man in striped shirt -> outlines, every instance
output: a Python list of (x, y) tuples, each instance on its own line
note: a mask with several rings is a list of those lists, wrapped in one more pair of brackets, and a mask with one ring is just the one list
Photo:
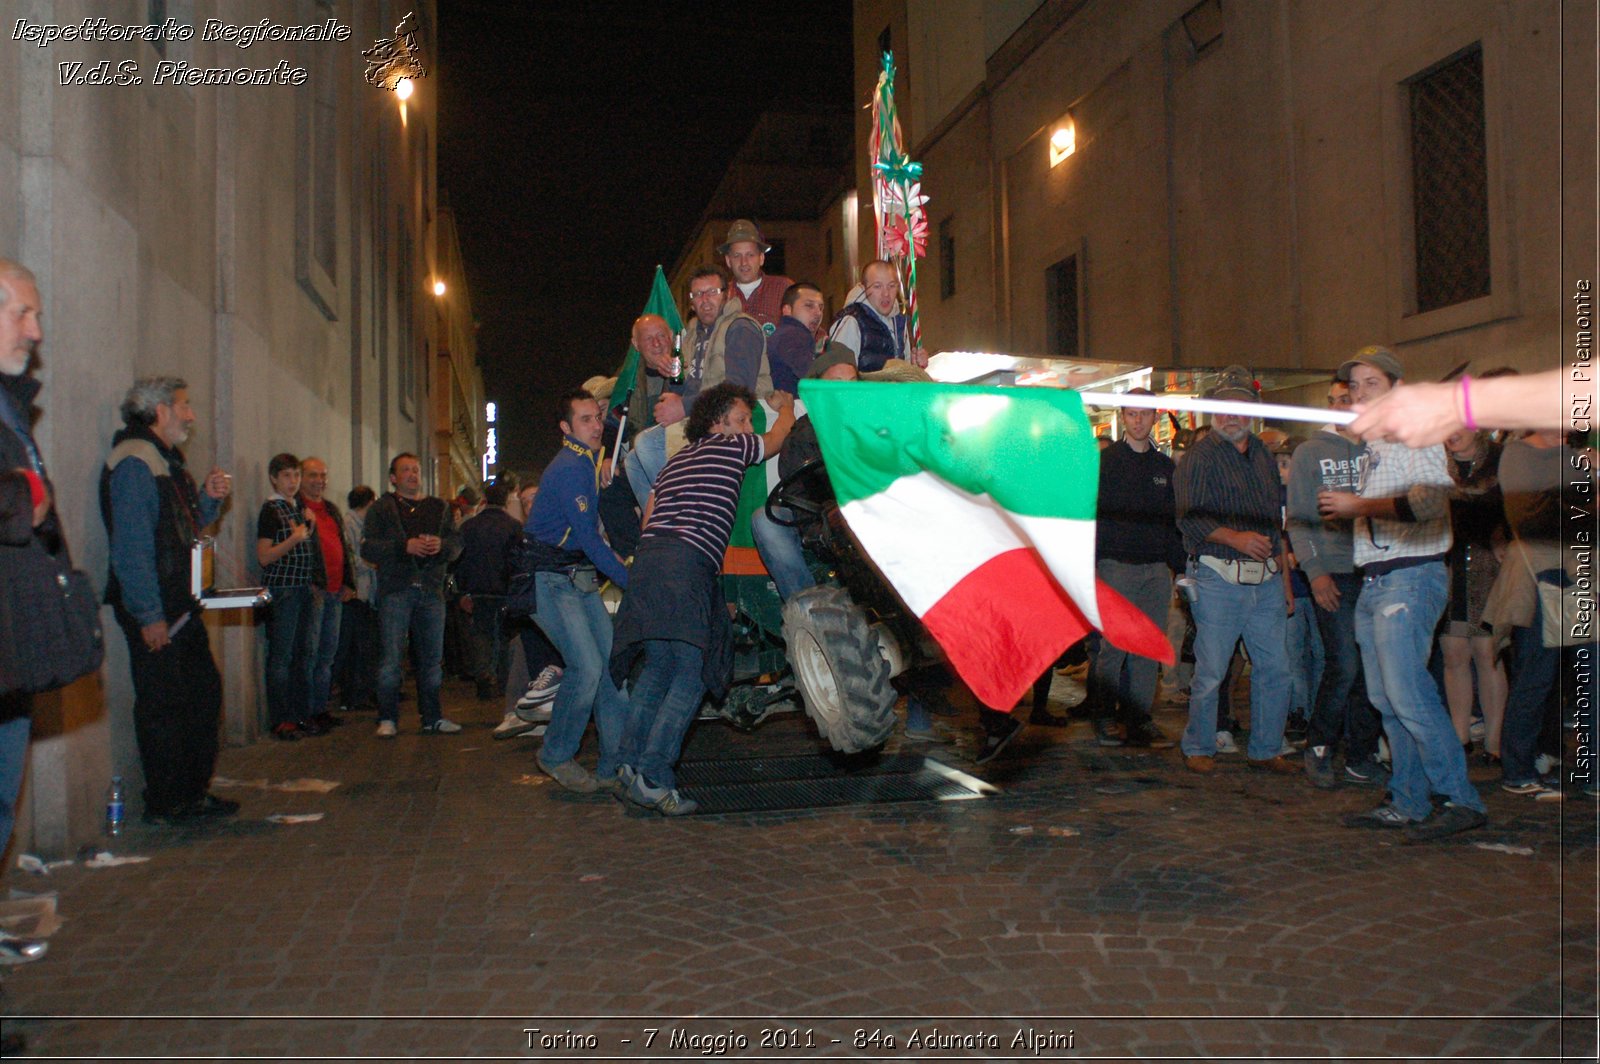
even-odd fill
[(669, 816), (691, 814), (696, 805), (676, 791), (674, 769), (686, 732), (706, 691), (719, 698), (729, 685), (732, 662), (731, 631), (718, 576), (732, 530), (745, 471), (780, 450), (794, 421), (793, 397), (776, 391), (770, 401), (778, 415), (765, 435), (756, 435), (751, 421), (755, 397), (744, 387), (726, 381), (702, 393), (687, 423), (688, 446), (667, 463), (646, 506), (644, 527), (618, 620), (610, 666), (612, 679), (620, 684), (641, 651), (645, 664), (630, 693), (618, 778), (625, 786), (619, 797)]

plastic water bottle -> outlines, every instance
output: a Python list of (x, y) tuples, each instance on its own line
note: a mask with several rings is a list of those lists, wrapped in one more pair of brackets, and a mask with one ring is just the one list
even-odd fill
[(107, 791), (106, 806), (105, 835), (112, 837), (121, 836), (125, 817), (125, 791), (122, 777), (114, 776)]

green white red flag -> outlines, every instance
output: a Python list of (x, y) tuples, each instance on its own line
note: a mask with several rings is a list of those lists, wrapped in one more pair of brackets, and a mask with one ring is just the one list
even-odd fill
[(1095, 627), (1118, 648), (1171, 665), (1175, 655), (1161, 628), (1094, 575), (1099, 450), (1077, 393), (1064, 389), (806, 380), (799, 389), (813, 422), (842, 514), (869, 556), (943, 649), (964, 682), (982, 702), (996, 709), (1010, 709), (1061, 653)]

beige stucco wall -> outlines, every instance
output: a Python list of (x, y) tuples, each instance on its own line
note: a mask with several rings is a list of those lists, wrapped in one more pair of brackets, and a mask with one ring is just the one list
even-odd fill
[[(877, 73), (871, 58), (878, 29), (910, 20), (896, 58), (912, 85), (901, 113), (924, 169), (931, 237), (920, 297), (931, 347), (1045, 348), (1044, 270), (1068, 254), (1079, 254), (1084, 353), (1096, 357), (1194, 365), (1229, 363), (1328, 368), (1366, 342), (1392, 343), (1415, 376), (1433, 376), (1470, 357), (1475, 367), (1545, 368), (1558, 356), (1558, 323), (1574, 274), (1594, 272), (1594, 8), (1548, 0), (1376, 0), (1345, 4), (1236, 0), (1221, 4), (1223, 37), (1195, 56), (1180, 21), (1194, 0), (1013, 4), (1018, 30), (977, 62), (972, 55), (976, 5), (939, 6), (864, 0), (857, 5), (857, 91), (864, 100)], [(1485, 300), (1421, 315), (1408, 307), (1409, 168), (1403, 81), (1475, 40), (1484, 48), (1494, 293)], [(957, 293), (951, 300), (937, 297), (936, 226), (948, 216), (957, 235)], [(1077, 153), (1052, 170), (1046, 142), (1052, 128), (1070, 112), (1077, 127)], [(865, 153), (866, 116), (858, 117), (858, 148)], [(1016, 41), (1038, 41), (1018, 62)]]
[[(318, 310), (296, 279), (297, 93), (295, 86), (159, 86), (149, 83), (158, 57), (148, 42), (30, 44), (0, 34), (0, 255), (19, 259), (36, 271), (47, 314), (39, 375), (45, 385), (38, 431), (76, 561), (102, 583), (108, 561), (96, 489), (122, 394), (136, 376), (160, 373), (186, 377), (199, 421), (187, 451), (193, 469), (219, 464), (234, 473), (235, 496), (218, 530), (220, 583), (254, 582), (254, 516), (267, 491), (265, 461), (280, 449), (326, 458), (335, 499), (360, 479), (382, 489), (388, 450), (426, 450), (423, 352), (438, 346), (420, 299), (432, 265), (434, 82), (420, 81), (403, 123), (394, 97), (362, 82), (360, 52), (404, 13), (370, 3), (263, 0), (248, 15), (294, 26), (336, 17), (354, 31), (348, 43), (258, 43), (248, 50), (195, 39), (169, 56), (208, 66), (300, 65), (314, 49), (335, 49), (336, 153), (332, 168), (337, 263), (331, 281), (333, 321)], [(103, 673), (41, 700), (16, 846), (50, 854), (68, 852), (98, 832), (107, 777), (120, 771), (137, 796), (141, 782), (131, 723), (132, 692), (122, 637), (107, 611), (108, 653)], [(225, 683), (225, 741), (248, 742), (261, 733), (260, 636), (249, 614), (206, 616)], [(92, 14), (130, 25), (144, 22), (146, 4), (18, 0), (6, 14), (36, 23), (75, 23)], [(144, 85), (59, 86), (58, 62), (137, 61)], [(396, 291), (398, 241), (374, 238), (404, 217), (412, 231), (414, 293)], [(397, 389), (401, 359), (416, 359), (416, 394), (405, 414)], [(194, 22), (243, 17), (223, 2), (194, 2)], [(377, 256), (387, 244), (386, 298), (377, 301)], [(412, 350), (399, 349), (404, 314), (415, 314)], [(377, 350), (379, 315), (388, 318), (386, 347)]]

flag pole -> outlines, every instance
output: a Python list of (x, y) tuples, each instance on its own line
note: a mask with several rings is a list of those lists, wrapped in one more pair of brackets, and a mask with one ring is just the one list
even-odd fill
[(1215, 414), (1228, 414), (1252, 418), (1343, 425), (1353, 422), (1359, 416), (1353, 412), (1301, 406), (1183, 396), (1092, 392), (1078, 392), (1085, 406), (1132, 408)]

